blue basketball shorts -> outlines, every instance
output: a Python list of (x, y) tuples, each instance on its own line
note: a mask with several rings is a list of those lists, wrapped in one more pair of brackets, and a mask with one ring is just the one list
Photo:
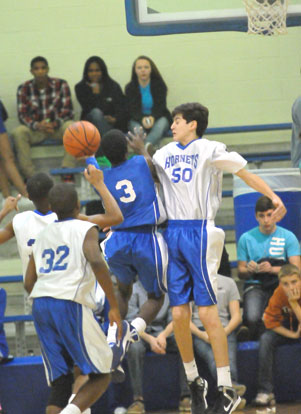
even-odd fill
[(197, 306), (209, 306), (217, 303), (216, 297), (217, 287), (217, 271), (220, 263), (224, 242), (224, 232), (214, 226), (214, 222), (205, 220), (168, 220), (168, 226), (164, 234), (168, 249), (169, 261), (167, 275), (167, 280), (168, 292), (171, 306), (173, 306), (185, 304), (193, 300)]
[(166, 281), (168, 256), (167, 247), (162, 234), (156, 231), (156, 229), (149, 226), (143, 226), (125, 230), (113, 231), (109, 237), (101, 244), (104, 255), (111, 271), (117, 278), (121, 282), (128, 285), (135, 281), (137, 275), (147, 293), (154, 293), (158, 297), (162, 295), (166, 290)]
[(106, 337), (94, 316), (92, 309), (78, 303), (72, 301), (52, 298), (53, 297), (41, 297), (33, 299), (32, 313), (36, 330), (40, 342), (47, 381), (49, 385), (56, 379), (73, 371), (74, 364), (78, 366), (84, 375), (92, 373), (98, 374), (103, 373), (109, 373), (112, 361), (112, 352), (106, 341)]

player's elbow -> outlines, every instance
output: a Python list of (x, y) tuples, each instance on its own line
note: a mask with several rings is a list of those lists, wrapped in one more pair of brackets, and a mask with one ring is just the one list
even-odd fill
[(111, 219), (112, 223), (111, 226), (115, 226), (121, 224), (124, 220), (123, 214), (122, 214), (121, 211), (118, 212), (116, 214), (112, 215)]

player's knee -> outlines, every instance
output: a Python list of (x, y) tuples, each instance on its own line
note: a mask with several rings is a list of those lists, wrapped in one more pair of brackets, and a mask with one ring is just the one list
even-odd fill
[(74, 375), (70, 373), (70, 374), (60, 376), (60, 377), (55, 380), (51, 383), (51, 390), (49, 399), (47, 405), (55, 406), (63, 408), (68, 404), (68, 401), (72, 393), (73, 376)]
[(118, 290), (119, 294), (122, 298), (122, 299), (127, 301), (128, 300), (130, 299), (132, 292), (132, 287), (131, 285), (127, 285), (118, 283)]
[(219, 327), (220, 325), (220, 318), (219, 320), (217, 305), (212, 305), (214, 306), (200, 306), (198, 310), (200, 320), (201, 320), (205, 327), (212, 326)]
[(98, 383), (99, 381), (100, 386), (104, 387), (105, 390), (109, 385), (111, 381), (111, 375), (110, 373), (102, 374), (98, 374), (92, 373), (90, 374), (89, 375), (89, 381), (91, 382)]
[(172, 309), (172, 316), (174, 323), (179, 323), (183, 321), (188, 320), (190, 321), (190, 312), (189, 307), (187, 308), (186, 306), (182, 305), (180, 306), (174, 306)]
[(154, 301), (155, 305), (159, 308), (161, 308), (164, 302), (164, 294), (160, 295), (162, 296), (157, 297), (155, 293), (148, 293), (148, 299), (150, 299)]

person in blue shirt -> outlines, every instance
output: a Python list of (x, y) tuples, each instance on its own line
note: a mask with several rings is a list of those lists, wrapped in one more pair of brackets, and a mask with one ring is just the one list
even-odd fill
[(134, 62), (132, 68), (131, 81), (126, 85), (125, 90), (126, 100), (129, 118), (129, 129), (134, 133), (134, 129), (142, 126), (147, 135), (146, 140), (147, 145), (157, 145), (168, 129), (171, 123), (171, 116), (166, 103), (167, 91), (167, 87), (158, 69), (153, 61), (149, 58), (145, 56), (139, 56)]
[[(163, 294), (166, 290), (167, 250), (163, 237), (156, 229), (157, 225), (166, 219), (165, 211), (161, 202), (147, 162), (144, 156), (137, 156), (127, 159), (127, 141), (125, 135), (119, 130), (113, 129), (105, 134), (101, 142), (101, 149), (112, 165), (111, 168), (104, 169), (104, 182), (117, 202), (125, 220), (117, 226), (112, 226), (110, 234), (101, 245), (105, 257), (112, 273), (116, 276), (118, 284), (118, 300), (122, 319), (126, 316), (128, 309), (128, 302), (131, 296), (133, 283), (137, 275), (148, 295), (148, 299), (142, 306), (138, 315), (131, 323), (135, 335), (143, 332), (146, 326), (155, 318), (163, 303), (164, 298)], [(114, 340), (114, 328), (109, 326), (108, 338), (109, 342)], [(86, 160), (88, 164), (97, 164), (95, 157), (91, 157)]]
[(277, 225), (273, 219), (272, 214), (275, 208), (269, 198), (262, 196), (257, 201), (255, 208), (255, 213), (259, 226), (252, 229), (241, 236), (239, 240), (237, 252), (239, 278), (245, 280), (243, 300), (243, 318), (244, 324), (249, 328), (249, 340), (257, 340), (264, 329), (262, 317), (269, 300), (278, 284), (278, 274), (282, 265), (288, 263), (292, 264), (300, 268), (300, 246), (296, 237), (292, 232)]

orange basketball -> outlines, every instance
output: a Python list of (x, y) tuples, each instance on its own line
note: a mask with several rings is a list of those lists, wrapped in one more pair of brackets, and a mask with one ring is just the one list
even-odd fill
[(91, 123), (87, 121), (79, 121), (70, 125), (65, 131), (63, 138), (63, 143), (66, 151), (73, 156), (79, 158), (79, 157), (90, 156), (94, 154), (99, 147), (101, 139), (98, 129)]

